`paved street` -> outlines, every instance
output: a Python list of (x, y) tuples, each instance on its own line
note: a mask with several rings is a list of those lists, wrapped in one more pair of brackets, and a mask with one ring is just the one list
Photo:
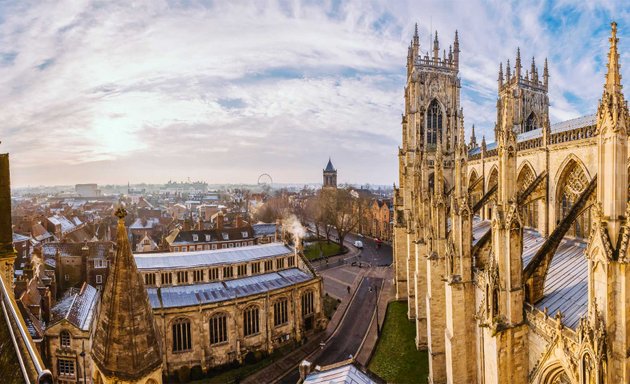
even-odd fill
[[(324, 280), (324, 290), (331, 296), (345, 301), (353, 298), (350, 306), (335, 332), (322, 349), (315, 352), (308, 360), (313, 362), (317, 365), (326, 365), (347, 359), (351, 355), (356, 355), (369, 329), (377, 299), (375, 287), (381, 287), (383, 280), (381, 276), (367, 276), (357, 285), (358, 281), (365, 272), (377, 272), (383, 268), (376, 268), (392, 265), (392, 250), (390, 245), (382, 243), (379, 248), (373, 239), (352, 234), (348, 234), (344, 240), (344, 244), (352, 250), (356, 250), (353, 244), (358, 240), (363, 243), (363, 249), (359, 250), (337, 257), (331, 257), (327, 262), (323, 260), (312, 263)], [(289, 374), (282, 378), (281, 382), (294, 384), (299, 380), (299, 374), (297, 368)], [(348, 287), (359, 285), (355, 295), (353, 291), (348, 292)], [(337, 233), (333, 230), (332, 237), (336, 237)], [(374, 344), (373, 339), (370, 348)]]

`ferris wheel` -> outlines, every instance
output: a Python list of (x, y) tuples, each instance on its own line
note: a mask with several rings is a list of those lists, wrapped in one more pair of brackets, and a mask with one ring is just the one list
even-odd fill
[(272, 178), (269, 174), (265, 173), (262, 173), (258, 178), (257, 182), (258, 186), (263, 187), (271, 187), (273, 182)]

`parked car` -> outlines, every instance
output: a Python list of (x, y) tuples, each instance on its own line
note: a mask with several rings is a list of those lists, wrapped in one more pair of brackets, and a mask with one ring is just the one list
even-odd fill
[(354, 246), (357, 248), (362, 249), (363, 247), (363, 242), (358, 240), (354, 242)]

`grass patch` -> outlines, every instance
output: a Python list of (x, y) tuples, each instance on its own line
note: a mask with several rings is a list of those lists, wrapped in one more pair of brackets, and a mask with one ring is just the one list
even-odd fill
[(388, 305), (386, 319), (374, 354), (367, 367), (389, 383), (426, 383), (429, 372), (427, 351), (417, 351), (415, 345), (415, 324), (407, 319), (407, 302), (393, 302)]
[(304, 252), (306, 258), (310, 260), (317, 259), (321, 257), (328, 257), (336, 255), (342, 253), (342, 249), (339, 244), (332, 242), (328, 243), (326, 240), (322, 240), (311, 243), (305, 247)]
[(341, 301), (330, 296), (329, 296), (327, 292), (324, 297), (323, 305), (324, 307), (324, 313), (326, 317), (330, 320), (332, 317), (337, 308)]

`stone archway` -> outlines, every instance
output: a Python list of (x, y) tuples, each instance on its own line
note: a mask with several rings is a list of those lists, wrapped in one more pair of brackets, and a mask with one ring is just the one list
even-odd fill
[(558, 362), (549, 366), (545, 369), (543, 371), (540, 382), (542, 384), (575, 384), (571, 379), (570, 375), (566, 372), (563, 366)]

